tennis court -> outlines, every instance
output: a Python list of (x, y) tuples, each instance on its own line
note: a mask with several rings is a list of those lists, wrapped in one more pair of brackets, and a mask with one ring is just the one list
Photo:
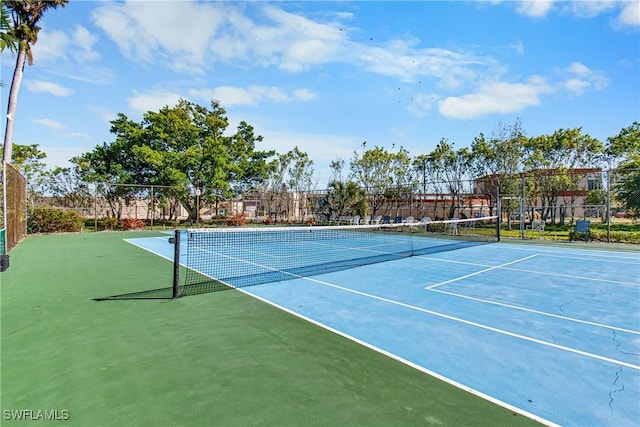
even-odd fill
[[(242, 288), (243, 292), (315, 324), (514, 411), (544, 423), (568, 426), (636, 426), (640, 418), (640, 253), (575, 248), (570, 245), (537, 246), (503, 243), (491, 243), (420, 255), (306, 277), (299, 277)], [(165, 237), (130, 239), (130, 243), (169, 259), (173, 249)], [(252, 246), (252, 260), (274, 258), (274, 251), (267, 246)], [(209, 257), (229, 257), (228, 253), (206, 248)], [(302, 249), (292, 248), (291, 258)], [(215, 275), (210, 271), (199, 271), (204, 275)]]

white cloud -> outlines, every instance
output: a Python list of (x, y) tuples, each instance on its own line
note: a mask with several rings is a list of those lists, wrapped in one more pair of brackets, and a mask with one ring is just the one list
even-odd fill
[(73, 132), (69, 135), (74, 138), (79, 138), (87, 140), (91, 139), (91, 135), (81, 132)]
[(125, 56), (132, 60), (152, 63), (159, 59), (168, 67), (199, 72), (208, 56), (208, 47), (211, 37), (222, 22), (226, 8), (231, 7), (228, 3), (163, 2), (159, 8), (157, 2), (129, 2), (123, 3), (106, 3), (94, 11), (93, 21), (99, 27), (117, 44)]
[(99, 59), (100, 57), (99, 53), (93, 49), (93, 45), (97, 42), (97, 37), (84, 27), (80, 25), (75, 25), (73, 33), (73, 39), (72, 43), (73, 45), (72, 52), (75, 60), (80, 63), (88, 61), (94, 61)]
[(201, 73), (214, 67), (219, 62), (251, 67), (274, 67), (293, 73), (298, 73), (319, 65), (331, 63), (346, 63), (373, 73), (398, 78), (406, 83), (433, 76), (442, 87), (457, 88), (487, 69), (495, 76), (497, 64), (494, 60), (469, 53), (436, 48), (417, 48), (419, 41), (409, 37), (396, 39), (385, 42), (355, 42), (349, 36), (359, 29), (348, 28), (341, 20), (351, 20), (352, 14), (330, 14), (326, 22), (316, 21), (302, 15), (289, 12), (273, 5), (254, 3), (239, 5), (233, 2), (217, 3), (167, 2), (160, 9), (155, 2), (129, 2), (124, 4), (118, 3), (107, 3), (97, 9), (93, 16), (95, 24), (102, 28), (128, 58), (146, 63), (163, 65), (175, 71), (189, 73)]
[(517, 2), (516, 9), (517, 12), (524, 15), (536, 18), (540, 18), (546, 16), (552, 8), (554, 4), (554, 0), (534, 0), (527, 0), (523, 1)]
[[(280, 153), (285, 153), (297, 146), (303, 151), (307, 153), (314, 162), (315, 178), (318, 180), (320, 187), (324, 188), (330, 178), (331, 172), (329, 165), (333, 161), (339, 158), (346, 159), (352, 158), (354, 151), (361, 149), (362, 140), (361, 137), (335, 134), (327, 134), (305, 133), (282, 131), (272, 131), (267, 129), (259, 133), (264, 137), (264, 146), (260, 149), (273, 149)], [(348, 163), (346, 172), (348, 174)]]
[(25, 85), (27, 89), (35, 93), (48, 93), (55, 96), (61, 97), (65, 97), (71, 95), (72, 90), (68, 88), (56, 83), (38, 80), (26, 80)]
[(275, 7), (265, 7), (263, 10), (266, 18), (271, 20), (274, 25), (271, 32), (267, 31), (263, 36), (270, 38), (271, 42), (278, 41), (277, 45), (271, 44), (273, 51), (279, 58), (279, 67), (288, 71), (297, 72), (304, 70), (313, 65), (337, 61), (343, 56), (346, 37), (345, 32), (341, 31), (336, 23), (319, 23), (305, 17), (291, 13)]
[(427, 115), (431, 112), (433, 106), (437, 101), (439, 97), (435, 94), (415, 94), (412, 99), (410, 103), (406, 106), (407, 110), (419, 117), (423, 117)]
[(195, 97), (218, 100), (225, 106), (234, 106), (239, 105), (256, 106), (263, 102), (278, 103), (289, 103), (297, 100), (304, 101), (308, 101), (317, 97), (316, 93), (308, 89), (297, 89), (288, 93), (277, 87), (273, 86), (261, 86), (253, 85), (248, 87), (228, 86), (220, 86), (210, 90), (192, 90), (190, 93)]
[(398, 78), (404, 82), (411, 82), (428, 77), (435, 78), (440, 86), (450, 89), (454, 89), (478, 78), (479, 74), (489, 71), (493, 75), (501, 72), (499, 65), (494, 60), (469, 53), (459, 52), (438, 48), (429, 48), (417, 49), (413, 46), (417, 44), (417, 40), (393, 40), (382, 46), (354, 46), (352, 50), (358, 54), (362, 66), (370, 71), (375, 73)]
[(174, 106), (178, 103), (179, 99), (184, 97), (175, 93), (159, 91), (149, 91), (151, 92), (141, 93), (134, 92), (133, 96), (127, 98), (127, 102), (130, 108), (133, 112), (143, 114), (149, 111), (157, 111), (166, 106)]
[(51, 73), (54, 74), (59, 75), (72, 80), (94, 84), (103, 85), (111, 84), (115, 78), (115, 74), (113, 70), (105, 67), (89, 65), (78, 66), (68, 67), (62, 70)]
[(522, 41), (518, 41), (518, 42), (513, 43), (508, 47), (510, 48), (516, 52), (517, 54), (522, 55), (526, 52), (525, 51), (524, 45)]
[(104, 106), (88, 105), (87, 110), (93, 113), (93, 117), (94, 116), (104, 123), (102, 124), (108, 129), (109, 127), (109, 122), (117, 118), (118, 113), (109, 109), (102, 107)]
[(54, 61), (63, 59), (67, 61), (69, 52), (76, 63), (81, 63), (94, 61), (100, 58), (99, 54), (93, 47), (97, 41), (97, 37), (84, 27), (80, 25), (75, 25), (71, 31), (65, 32), (57, 30), (48, 31), (45, 27), (39, 32), (38, 41), (33, 47), (33, 51), (34, 61)]
[(315, 92), (311, 90), (304, 88), (302, 89), (297, 89), (292, 92), (293, 95), (296, 99), (304, 101), (309, 101), (317, 98), (318, 94)]
[(43, 27), (38, 36), (38, 41), (32, 48), (34, 62), (45, 61), (54, 61), (65, 57), (65, 56), (70, 44), (70, 39), (64, 32), (56, 30), (50, 31)]
[(37, 119), (31, 120), (35, 123), (58, 130), (66, 128), (64, 124), (56, 120), (45, 118), (41, 118), (43, 119)]
[(567, 67), (558, 71), (559, 73), (564, 79), (561, 84), (564, 89), (578, 96), (584, 94), (588, 89), (598, 90), (602, 90), (608, 85), (609, 81), (605, 74), (599, 71), (593, 71), (585, 65), (579, 62), (574, 62)]
[(525, 83), (490, 82), (482, 85), (476, 92), (454, 97), (447, 97), (438, 103), (440, 113), (446, 117), (457, 119), (471, 119), (493, 114), (507, 114), (521, 111), (530, 106), (536, 106), (540, 104), (540, 96), (553, 90), (542, 77), (532, 77)]
[(564, 8), (569, 13), (582, 18), (592, 18), (604, 13), (608, 12), (617, 7), (619, 2), (615, 0), (592, 0), (588, 1), (577, 1), (567, 2)]
[(515, 8), (517, 13), (535, 18), (541, 18), (546, 16), (553, 10), (555, 5), (559, 6), (558, 8), (561, 12), (581, 18), (586, 19), (594, 18), (607, 13), (618, 13), (615, 21), (615, 25), (622, 28), (627, 27), (636, 28), (640, 26), (640, 2), (637, 0), (577, 0), (573, 1), (543, 0), (519, 0), (515, 2)]
[(623, 3), (622, 10), (619, 15), (617, 19), (616, 24), (621, 27), (640, 27), (640, 3), (636, 0)]

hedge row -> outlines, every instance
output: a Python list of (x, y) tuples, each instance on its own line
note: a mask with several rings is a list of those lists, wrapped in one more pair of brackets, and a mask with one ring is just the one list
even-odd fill
[(29, 210), (27, 225), (27, 233), (49, 233), (72, 232), (78, 232), (82, 231), (84, 220), (80, 214), (76, 211), (49, 207), (34, 207)]
[[(77, 211), (51, 207), (34, 207), (29, 209), (29, 214), (27, 224), (27, 232), (31, 234), (38, 233), (82, 232), (85, 220)], [(123, 230), (143, 230), (145, 227), (145, 221), (138, 219), (125, 219), (119, 222), (114, 218), (107, 218), (102, 221), (105, 229), (114, 229), (119, 228)]]

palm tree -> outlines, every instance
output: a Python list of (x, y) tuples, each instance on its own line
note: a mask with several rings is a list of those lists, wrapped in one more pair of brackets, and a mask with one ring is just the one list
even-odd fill
[[(29, 65), (33, 65), (33, 58), (31, 48), (37, 41), (40, 28), (37, 24), (47, 10), (66, 6), (69, 0), (4, 0), (3, 4), (11, 14), (13, 26), (7, 21), (8, 29), (7, 35), (17, 43), (17, 53), (16, 64), (10, 89), (7, 111), (7, 123), (5, 131), (4, 143), (3, 164), (11, 163), (13, 129), (19, 89), (21, 84), (25, 61), (28, 60)], [(3, 21), (9, 17), (3, 12)]]
[(17, 42), (13, 34), (11, 22), (10, 17), (10, 13), (6, 6), (4, 2), (0, 6), (0, 52), (2, 52), (7, 48), (13, 53), (17, 52)]

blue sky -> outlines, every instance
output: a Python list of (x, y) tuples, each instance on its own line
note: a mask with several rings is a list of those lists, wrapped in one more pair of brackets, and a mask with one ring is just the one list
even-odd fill
[[(490, 137), (500, 126), (520, 120), (527, 135), (534, 136), (576, 126), (603, 142), (640, 118), (640, 10), (638, 1), (439, 1), (201, 2), (183, 1), (70, 1), (66, 8), (48, 12), (42, 22), (39, 41), (33, 48), (35, 65), (26, 67), (16, 117), (14, 141), (19, 144), (39, 144), (49, 166), (69, 166), (67, 160), (112, 139), (109, 121), (120, 112), (139, 122), (144, 112), (175, 104), (180, 97), (207, 106), (215, 98), (227, 110), (231, 131), (244, 119), (265, 139), (258, 148), (286, 152), (297, 146), (312, 157), (320, 187), (330, 178), (328, 163), (340, 157), (348, 161), (363, 143), (395, 150), (402, 145), (414, 156), (430, 152), (442, 137), (459, 147), (468, 146), (481, 132)], [(1, 56), (2, 106), (6, 104), (15, 59), (6, 50)]]

